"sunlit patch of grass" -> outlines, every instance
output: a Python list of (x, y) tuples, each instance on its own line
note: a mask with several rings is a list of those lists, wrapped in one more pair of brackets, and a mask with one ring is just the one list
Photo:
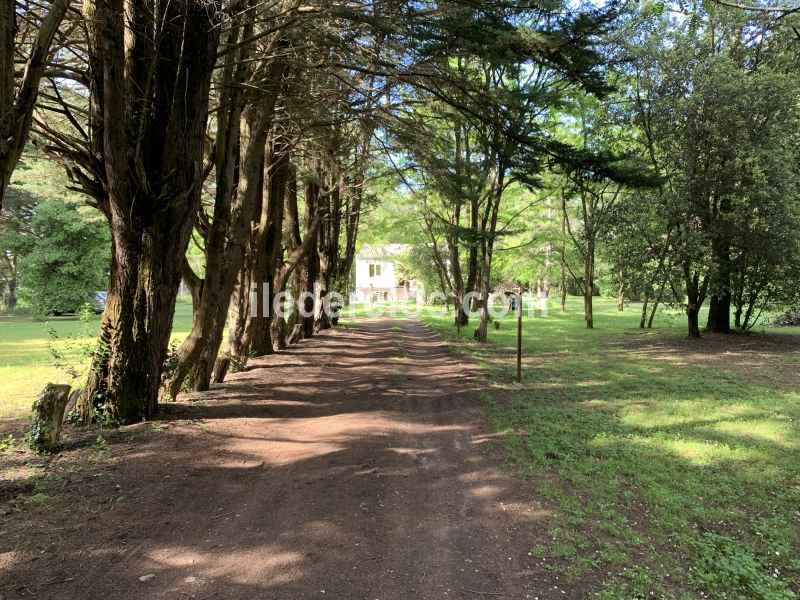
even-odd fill
[[(587, 570), (580, 557), (596, 556), (590, 569), (609, 574), (601, 598), (629, 598), (655, 595), (667, 598), (750, 598), (766, 600), (793, 598), (800, 587), (800, 457), (800, 393), (768, 375), (773, 363), (761, 362), (758, 381), (724, 365), (698, 364), (678, 350), (628, 351), (625, 341), (644, 335), (655, 341), (677, 341), (686, 335), (681, 318), (660, 319), (660, 330), (641, 334), (636, 311), (617, 312), (610, 302), (598, 301), (595, 330), (586, 330), (576, 301), (566, 315), (551, 310), (548, 319), (525, 319), (524, 349), (527, 362), (523, 387), (512, 385), (514, 369), (515, 332), (510, 324), (492, 332), (490, 349), (473, 344), (467, 331), (457, 347), (479, 358), (503, 395), (500, 402), (487, 393), (488, 409), (496, 430), (518, 432), (502, 438), (515, 470), (533, 480), (531, 488), (558, 507), (560, 538), (548, 547), (538, 547), (535, 554), (557, 562), (564, 577), (580, 578)], [(457, 339), (449, 320), (427, 318), (426, 322), (452, 341)], [(577, 538), (592, 541), (573, 558), (562, 541)], [(714, 575), (715, 561), (725, 561), (724, 575)], [(775, 369), (796, 357), (786, 354), (786, 361), (775, 360)]]
[[(88, 367), (86, 352), (95, 343), (94, 334), (101, 318), (97, 317), (86, 323), (76, 317), (52, 319), (43, 322), (25, 316), (0, 318), (0, 419), (19, 418), (27, 415), (35, 398), (47, 383), (74, 383), (71, 376), (63, 368), (57, 367), (51, 350), (55, 350), (62, 355), (62, 361), (79, 370)], [(178, 343), (188, 335), (191, 325), (191, 304), (179, 303), (176, 309), (172, 340)]]

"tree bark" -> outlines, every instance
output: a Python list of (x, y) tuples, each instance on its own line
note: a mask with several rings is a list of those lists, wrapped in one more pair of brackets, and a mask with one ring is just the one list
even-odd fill
[(561, 240), (560, 273), (560, 298), (561, 312), (564, 314), (567, 310), (567, 258), (566, 254), (567, 250), (567, 220), (566, 197), (562, 192)]
[(100, 340), (80, 408), (85, 419), (92, 418), (98, 410), (122, 425), (152, 418), (157, 410), (159, 391), (185, 255), (199, 205), (210, 82), (216, 59), (218, 29), (215, 14), (198, 0), (182, 0), (159, 6), (155, 21), (159, 30), (153, 34), (150, 27), (153, 16), (140, 0), (125, 6), (122, 0), (111, 0), (95, 5), (94, 46), (103, 70), (94, 73), (93, 103), (102, 120), (95, 133), (101, 135), (107, 197), (102, 206), (111, 226), (113, 254), (108, 299), (101, 326)]
[(643, 301), (639, 327), (641, 329), (645, 329), (647, 321), (648, 313), (648, 308), (650, 300), (650, 294), (651, 293), (647, 292)]
[[(301, 339), (307, 339), (313, 337), (314, 333), (316, 306), (316, 300), (314, 292), (315, 283), (318, 277), (320, 260), (319, 255), (319, 235), (314, 235), (311, 241), (301, 269), (298, 271), (296, 279), (297, 288), (295, 297), (296, 301), (302, 294), (306, 294), (303, 301), (304, 314), (311, 316), (304, 317), (298, 313), (297, 318), (293, 320), (302, 329), (293, 337)], [(308, 180), (305, 187), (305, 222), (308, 229), (319, 209), (319, 183), (315, 180)]]
[[(216, 179), (213, 215), (205, 233), (205, 279), (201, 280), (191, 271), (191, 267), (184, 260), (184, 280), (189, 281), (193, 300), (193, 328), (177, 352), (177, 365), (168, 386), (170, 396), (175, 399), (190, 373), (190, 387), (196, 391), (206, 391), (210, 386), (213, 367), (221, 340), (225, 322), (225, 315), (240, 267), (244, 259), (245, 239), (252, 209), (250, 205), (254, 200), (243, 193), (236, 195), (244, 100), (240, 85), (247, 75), (246, 60), (249, 56), (248, 46), (242, 46), (239, 53), (229, 53), (223, 70), (214, 159)], [(247, 39), (252, 35), (252, 25), (241, 28), (237, 19), (229, 32), (225, 43), (230, 46), (235, 45), (241, 36)]]
[(593, 312), (594, 280), (595, 272), (595, 249), (593, 232), (590, 230), (585, 233), (587, 238), (586, 249), (586, 254), (584, 258), (584, 308), (586, 325), (589, 330), (594, 328)]
[[(297, 290), (297, 270), (307, 258), (312, 247), (316, 245), (318, 232), (322, 219), (320, 211), (313, 216), (313, 220), (305, 232), (305, 236), (301, 238), (299, 215), (297, 201), (297, 176), (296, 169), (291, 165), (289, 172), (285, 217), (287, 236), (287, 247), (290, 253), (286, 259), (282, 262), (276, 276), (276, 289), (286, 290), (290, 280), (294, 279), (293, 290)], [(276, 350), (283, 349), (296, 342), (302, 334), (297, 323), (298, 316), (296, 296), (293, 303), (294, 309), (288, 322), (282, 317), (276, 317), (273, 321), (273, 345)]]
[(317, 274), (316, 299), (315, 331), (321, 331), (332, 327), (331, 321), (325, 309), (325, 300), (337, 282), (336, 278), (340, 273), (340, 264), (341, 260), (339, 244), (341, 232), (343, 203), (346, 193), (343, 175), (335, 173), (331, 175), (331, 182), (330, 189), (319, 199), (327, 216), (319, 231), (319, 243), (318, 247), (319, 269)]
[(288, 150), (281, 142), (273, 141), (270, 148), (268, 163), (267, 190), (266, 201), (263, 205), (257, 236), (259, 240), (254, 268), (254, 279), (258, 285), (257, 294), (260, 314), (256, 315), (251, 310), (250, 323), (250, 351), (255, 356), (265, 356), (274, 352), (271, 334), (271, 326), (274, 316), (273, 303), (280, 290), (276, 290), (276, 271), (282, 248), (282, 235), (287, 181), (290, 170)]
[(731, 278), (732, 268), (729, 242), (725, 238), (716, 240), (712, 243), (715, 262), (717, 266), (717, 273), (715, 279), (715, 290), (710, 300), (709, 316), (707, 326), (709, 330), (715, 333), (727, 334), (731, 333), (731, 325), (730, 321), (732, 300), (731, 287)]
[(687, 310), (688, 332), (690, 337), (695, 338), (701, 337), (699, 325), (699, 314), (705, 298), (708, 283), (705, 278), (701, 283), (700, 276), (696, 273), (692, 273), (691, 268), (688, 262), (684, 262), (684, 273), (687, 292)]

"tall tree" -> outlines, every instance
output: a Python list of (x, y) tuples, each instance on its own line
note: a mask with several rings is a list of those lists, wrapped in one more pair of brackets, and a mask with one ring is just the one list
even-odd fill
[(90, 36), (91, 128), (86, 145), (78, 152), (66, 141), (61, 146), (73, 162), (72, 176), (90, 194), (110, 224), (113, 248), (108, 300), (101, 326), (100, 339), (81, 406), (85, 419), (99, 411), (122, 424), (149, 418), (156, 413), (162, 369), (167, 350), (183, 261), (200, 201), (210, 81), (217, 57), (220, 7), (193, 0), (154, 4), (146, 0), (100, 0), (96, 5), (86, 5), (91, 23)]

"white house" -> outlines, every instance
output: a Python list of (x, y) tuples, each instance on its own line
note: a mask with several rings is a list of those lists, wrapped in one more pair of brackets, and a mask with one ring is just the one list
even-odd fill
[(354, 301), (361, 302), (402, 301), (416, 297), (416, 281), (404, 279), (399, 266), (399, 260), (411, 247), (400, 244), (390, 244), (382, 246), (365, 246), (356, 257), (355, 264), (355, 286)]

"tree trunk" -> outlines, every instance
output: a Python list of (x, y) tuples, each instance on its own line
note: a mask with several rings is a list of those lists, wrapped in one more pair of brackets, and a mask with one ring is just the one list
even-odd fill
[[(267, 223), (269, 218), (268, 207), (264, 192), (266, 161), (266, 148), (268, 137), (268, 122), (256, 107), (251, 107), (245, 114), (243, 133), (243, 149), (238, 193), (246, 197), (249, 207), (249, 220), (250, 228), (241, 265), (230, 300), (228, 310), (228, 359), (235, 366), (245, 365), (250, 355), (254, 332), (252, 326), (255, 322), (263, 319), (264, 312), (263, 281), (258, 279), (259, 260), (263, 263), (266, 246)], [(251, 305), (251, 295), (256, 295), (257, 302), (255, 306)]]
[[(594, 242), (591, 238), (587, 240), (586, 254), (584, 264), (584, 308), (586, 325), (589, 330), (594, 328), (593, 314), (594, 277), (595, 273), (594, 263), (595, 257), (595, 251)], [(587, 236), (591, 236), (591, 232), (587, 232)]]
[(691, 267), (688, 262), (684, 262), (684, 274), (687, 293), (687, 309), (688, 331), (690, 337), (695, 338), (701, 337), (699, 325), (699, 314), (704, 301), (707, 287), (707, 280), (703, 281), (701, 285), (699, 274), (691, 274)]
[(12, 277), (7, 283), (5, 302), (6, 310), (9, 312), (14, 312), (16, 309), (18, 301), (17, 298), (17, 284), (16, 277), (12, 275)]
[(567, 240), (566, 195), (562, 194), (562, 210), (561, 233), (561, 242), (562, 240), (560, 263), (560, 278), (561, 312), (564, 313), (567, 311), (567, 266), (566, 262)]
[(730, 321), (732, 298), (732, 280), (733, 266), (731, 258), (731, 245), (726, 216), (730, 209), (730, 202), (726, 197), (719, 201), (720, 209), (720, 214), (715, 225), (712, 243), (712, 251), (717, 270), (714, 278), (713, 293), (710, 304), (709, 317), (707, 328), (714, 333), (731, 334), (731, 325)]
[(699, 312), (698, 307), (694, 304), (690, 304), (687, 306), (688, 328), (690, 337), (695, 338), (700, 338), (701, 336), (699, 326)]
[(267, 194), (258, 228), (259, 232), (257, 250), (254, 269), (254, 279), (258, 285), (257, 295), (259, 302), (259, 315), (251, 311), (250, 322), (251, 353), (255, 356), (264, 356), (274, 353), (271, 331), (271, 324), (274, 316), (273, 303), (280, 290), (275, 290), (276, 278), (276, 271), (282, 247), (282, 235), (287, 181), (290, 168), (288, 149), (281, 144), (273, 143), (270, 149), (268, 164)]
[[(302, 335), (299, 339), (310, 339), (314, 334), (316, 303), (314, 289), (318, 276), (320, 267), (319, 246), (319, 236), (317, 233), (311, 242), (301, 269), (297, 273), (296, 281), (298, 286), (295, 292), (295, 301), (304, 293), (303, 306), (304, 312), (307, 316), (297, 315), (295, 322), (302, 327)], [(319, 183), (312, 180), (306, 183), (305, 192), (306, 209), (305, 216), (306, 226), (308, 230), (319, 208)]]
[(337, 283), (336, 278), (340, 272), (340, 240), (342, 220), (342, 208), (346, 192), (343, 175), (335, 173), (332, 178), (330, 191), (324, 195), (322, 199), (327, 217), (319, 231), (319, 245), (318, 249), (319, 263), (319, 268), (317, 276), (315, 330), (319, 331), (331, 328), (332, 326), (324, 301)]
[(716, 333), (731, 333), (731, 300), (730, 273), (725, 266), (726, 273), (722, 273), (720, 276), (719, 286), (716, 292), (711, 298), (711, 302), (708, 313), (708, 329)]
[(164, 362), (167, 352), (184, 260), (199, 205), (210, 85), (218, 44), (218, 16), (197, 0), (178, 0), (157, 7), (158, 36), (151, 38), (148, 27), (153, 17), (138, 0), (127, 6), (120, 0), (111, 0), (95, 5), (94, 46), (101, 71), (93, 70), (93, 104), (103, 121), (92, 134), (101, 138), (107, 200), (101, 204), (111, 226), (113, 254), (108, 299), (101, 326), (100, 341), (79, 410), (87, 420), (99, 412), (122, 425), (152, 418), (156, 412)]
[[(240, 88), (232, 83), (244, 81), (246, 74), (246, 66), (235, 63), (236, 57), (243, 61), (249, 56), (248, 46), (241, 46), (239, 54), (229, 53), (223, 72), (223, 87), (220, 108), (217, 119), (217, 131), (214, 160), (216, 177), (214, 210), (211, 221), (205, 233), (205, 256), (206, 260), (205, 279), (200, 281), (186, 261), (184, 265), (184, 280), (189, 281), (193, 299), (193, 325), (191, 333), (178, 350), (176, 367), (169, 385), (169, 395), (175, 399), (181, 390), (186, 377), (190, 375), (190, 387), (197, 392), (209, 390), (215, 360), (221, 343), (226, 313), (238, 272), (244, 260), (246, 234), (251, 217), (254, 198), (244, 190), (237, 194), (241, 132), (245, 131), (245, 140), (249, 141), (247, 124), (243, 118), (243, 99)], [(233, 46), (239, 41), (240, 33), (247, 40), (252, 34), (252, 26), (240, 28), (237, 21), (228, 33), (227, 44)]]
[(648, 309), (650, 298), (649, 292), (646, 292), (645, 298), (643, 302), (641, 315), (639, 329), (645, 329), (647, 321), (648, 313)]
[(478, 341), (482, 343), (488, 342), (489, 302), (491, 287), (491, 276), (494, 245), (499, 209), (505, 187), (505, 167), (502, 163), (498, 165), (498, 172), (490, 202), (490, 206), (486, 208), (491, 211), (483, 222), (482, 251), (480, 275), (480, 290), (481, 316), (477, 334)]
[(111, 281), (100, 331), (100, 341), (79, 410), (85, 419), (90, 420), (99, 413), (112, 420), (124, 424), (150, 419), (156, 414), (162, 369), (166, 358), (184, 257), (188, 244), (192, 221), (188, 216), (178, 213), (171, 219), (165, 214), (159, 222), (143, 227), (138, 234), (119, 222), (125, 216), (115, 216), (115, 223), (112, 227), (113, 249)]

